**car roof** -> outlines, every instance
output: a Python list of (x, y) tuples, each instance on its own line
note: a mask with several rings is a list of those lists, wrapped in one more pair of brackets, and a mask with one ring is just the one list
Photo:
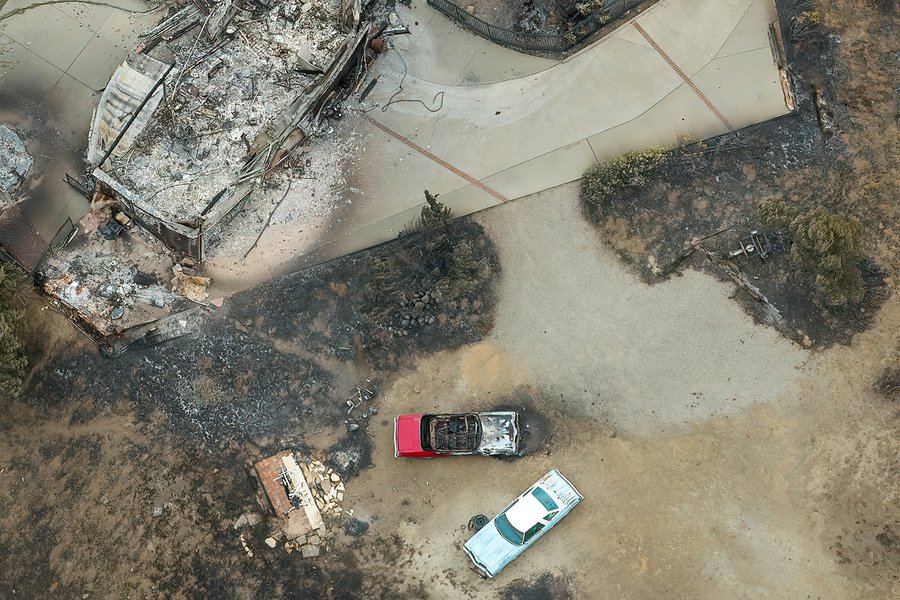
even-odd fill
[[(550, 511), (533, 495), (533, 488), (518, 499), (505, 513), (508, 520), (515, 528), (521, 532), (525, 532), (541, 520)], [(560, 506), (563, 505), (552, 492), (548, 492), (553, 500)]]

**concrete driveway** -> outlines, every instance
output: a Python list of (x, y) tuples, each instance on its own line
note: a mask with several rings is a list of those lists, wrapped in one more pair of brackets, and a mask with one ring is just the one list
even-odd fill
[[(330, 143), (343, 145), (349, 158), (343, 169), (344, 184), (330, 223), (311, 232), (270, 227), (249, 256), (218, 256), (205, 265), (221, 293), (246, 288), (267, 278), (390, 240), (418, 214), (426, 188), (435, 193), (460, 216), (575, 180), (592, 163), (629, 149), (675, 144), (680, 136), (709, 137), (788, 113), (769, 39), (768, 24), (776, 19), (773, 0), (663, 0), (583, 51), (561, 62), (529, 56), (499, 47), (460, 28), (421, 0), (396, 9), (413, 34), (391, 38), (394, 47), (373, 66), (379, 81), (364, 105), (352, 107)], [(24, 190), (23, 211), (44, 239), (50, 239), (68, 217), (76, 221), (87, 211), (87, 202), (62, 182), (65, 172), (78, 173), (92, 110), (111, 73), (136, 43), (136, 33), (156, 16), (138, 0), (118, 0), (108, 5), (69, 3), (44, 4), (13, 0), (0, 7), (0, 41), (5, 57), (0, 69), (0, 109), (4, 122), (24, 131), (35, 161), (31, 190)]]
[(562, 62), (532, 57), (499, 47), (462, 29), (420, 0), (407, 9), (396, 6), (413, 35), (392, 37), (393, 48), (376, 61), (378, 83), (350, 125), (343, 125), (343, 136), (357, 148), (346, 170), (345, 209), (334, 218), (329, 230), (314, 239), (266, 232), (255, 252), (239, 265), (227, 259), (210, 261), (208, 267), (223, 287), (246, 285), (259, 277), (261, 262), (271, 275), (359, 250), (393, 238), (417, 215), (427, 188), (460, 216), (578, 179), (590, 164), (630, 149), (675, 145), (681, 135), (705, 139), (789, 113), (769, 37), (769, 24), (777, 19), (773, 0), (663, 0), (591, 46)]

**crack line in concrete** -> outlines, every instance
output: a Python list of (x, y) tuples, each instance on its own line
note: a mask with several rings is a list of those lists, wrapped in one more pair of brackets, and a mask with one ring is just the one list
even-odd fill
[(728, 120), (716, 107), (691, 79), (658, 44), (644, 29), (639, 23), (633, 21), (632, 25), (651, 45), (669, 66), (676, 72), (698, 97), (730, 131), (734, 131), (734, 128)]
[(473, 185), (489, 194), (501, 202), (505, 202), (509, 200), (497, 191), (470, 175), (461, 170), (405, 137), (399, 133), (377, 121), (365, 113), (360, 112), (362, 117), (388, 135), (403, 143), (409, 147), (442, 167), (464, 179)]

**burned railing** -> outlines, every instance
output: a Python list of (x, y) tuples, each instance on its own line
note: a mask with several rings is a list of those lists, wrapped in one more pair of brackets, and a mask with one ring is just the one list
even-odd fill
[(531, 33), (505, 29), (487, 23), (448, 0), (426, 0), (430, 5), (473, 32), (493, 42), (515, 49), (530, 52), (566, 52), (599, 30), (605, 25), (646, 0), (594, 0), (600, 7), (564, 32), (560, 33)]

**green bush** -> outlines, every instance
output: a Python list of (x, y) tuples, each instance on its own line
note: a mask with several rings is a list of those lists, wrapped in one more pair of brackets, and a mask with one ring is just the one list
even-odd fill
[(24, 308), (16, 295), (23, 287), (27, 279), (25, 275), (13, 267), (0, 265), (0, 398), (16, 397), (20, 391), (25, 374), (26, 361), (22, 339), (24, 331)]
[(821, 207), (802, 213), (786, 205), (781, 199), (771, 198), (762, 202), (759, 207), (763, 221), (767, 226), (789, 230), (792, 239), (791, 261), (801, 271), (811, 277), (827, 305), (836, 306), (858, 302), (863, 298), (865, 291), (860, 266), (863, 256), (861, 223), (851, 217), (830, 212)]
[(769, 227), (786, 231), (790, 229), (791, 223), (798, 213), (792, 208), (787, 206), (782, 199), (775, 197), (771, 197), (761, 202), (758, 207), (763, 223)]
[(668, 150), (656, 147), (643, 150), (626, 152), (607, 161), (593, 165), (585, 172), (581, 187), (581, 195), (584, 202), (595, 209), (609, 202), (616, 191), (625, 187), (639, 185), (645, 183), (649, 174), (655, 169), (666, 161), (669, 155)]

